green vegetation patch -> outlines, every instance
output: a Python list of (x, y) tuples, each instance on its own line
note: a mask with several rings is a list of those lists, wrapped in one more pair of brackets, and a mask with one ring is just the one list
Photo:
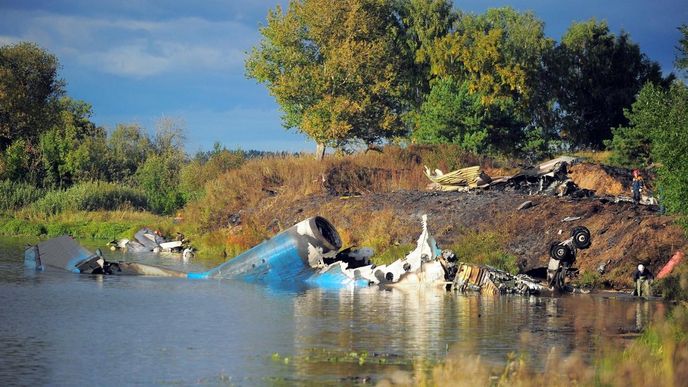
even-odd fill
[(504, 249), (500, 236), (497, 232), (477, 232), (471, 231), (462, 235), (452, 248), (459, 261), (467, 262), (477, 264), (483, 264), (515, 274), (519, 271), (517, 264), (517, 258), (513, 255), (507, 253)]
[(0, 219), (0, 235), (9, 236), (39, 236), (46, 233), (46, 228), (44, 224), (23, 219), (17, 218), (4, 217)]
[(35, 187), (28, 183), (18, 182), (7, 180), (2, 180), (0, 183), (0, 210), (4, 211), (13, 210), (17, 210), (40, 199), (45, 194), (44, 190)]
[(141, 191), (128, 187), (106, 182), (87, 182), (78, 184), (66, 190), (58, 190), (49, 192), (42, 198), (31, 205), (27, 211), (36, 215), (53, 215), (68, 211), (86, 211), (134, 209), (147, 209), (146, 195)]

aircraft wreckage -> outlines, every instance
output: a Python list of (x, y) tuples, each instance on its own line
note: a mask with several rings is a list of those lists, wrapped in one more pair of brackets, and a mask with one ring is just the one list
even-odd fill
[[(491, 294), (510, 293), (535, 294), (548, 290), (547, 286), (526, 275), (515, 275), (487, 266), (459, 262), (451, 251), (441, 251), (427, 229), (427, 218), (424, 214), (421, 233), (414, 251), (388, 265), (375, 265), (371, 263), (372, 250), (367, 248), (341, 250), (342, 243), (338, 233), (330, 222), (318, 216), (303, 220), (290, 228), (216, 267), (204, 272), (187, 273), (162, 267), (131, 262), (111, 262), (105, 260), (99, 250), (94, 254), (85, 249), (68, 235), (48, 240), (27, 248), (25, 255), (25, 266), (39, 270), (62, 269), (76, 273), (110, 275), (142, 275), (176, 277), (195, 279), (237, 279), (249, 282), (274, 285), (302, 283), (314, 286), (334, 288), (378, 285), (391, 287), (436, 286), (459, 291), (480, 291)], [(561, 279), (556, 270), (567, 270), (575, 259), (574, 241), (582, 239), (574, 237), (559, 248), (553, 246), (550, 250), (553, 259), (567, 262), (559, 266), (551, 265), (557, 280)], [(587, 241), (575, 245), (580, 248), (590, 240), (587, 232)]]

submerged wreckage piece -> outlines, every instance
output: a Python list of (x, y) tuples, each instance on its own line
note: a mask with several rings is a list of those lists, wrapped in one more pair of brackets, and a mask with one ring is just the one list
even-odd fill
[(181, 253), (186, 261), (193, 256), (193, 249), (189, 244), (182, 234), (178, 233), (175, 240), (170, 240), (163, 237), (159, 231), (154, 231), (146, 227), (138, 230), (134, 236), (134, 240), (124, 239), (112, 241), (108, 244), (112, 250), (120, 249), (135, 252), (162, 252)]
[(24, 259), (25, 267), (41, 271), (52, 269), (63, 269), (74, 273), (120, 275), (141, 275), (175, 277), (187, 277), (186, 273), (181, 272), (161, 267), (131, 262), (118, 262), (106, 261), (98, 248), (95, 254), (90, 252), (81, 246), (70, 236), (62, 236), (45, 241), (33, 246), (29, 246), (26, 250)]
[(341, 240), (334, 226), (323, 217), (315, 217), (304, 220), (281, 233), (215, 268), (202, 273), (189, 273), (188, 278), (242, 279), (249, 282), (282, 283), (302, 282), (320, 287), (367, 286), (371, 284), (395, 285), (431, 283), (444, 280), (444, 273), (437, 258), (439, 250), (427, 230), (427, 216), (423, 216), (423, 231), (418, 241), (417, 248), (405, 257), (387, 265), (376, 266), (371, 264), (369, 259), (372, 254), (371, 249), (347, 249), (337, 253), (341, 247)]
[(370, 261), (373, 252), (370, 248), (347, 249), (341, 250), (341, 240), (334, 226), (322, 217), (309, 218), (216, 267), (204, 272), (186, 273), (155, 266), (136, 263), (106, 261), (98, 250), (95, 255), (83, 248), (73, 238), (66, 236), (52, 239), (28, 248), (25, 253), (25, 265), (41, 270), (51, 267), (78, 273), (93, 274), (131, 274), (176, 277), (195, 279), (233, 279), (276, 285), (304, 283), (315, 286), (336, 288), (378, 285), (388, 287), (440, 286), (461, 291), (478, 290), (492, 294), (510, 293), (535, 294), (544, 288), (534, 280), (524, 275), (515, 276), (490, 267), (455, 262), (456, 258), (449, 250), (441, 252), (427, 228), (427, 215), (422, 215), (422, 231), (417, 241), (416, 248), (404, 257), (386, 265), (374, 266)]
[(475, 291), (485, 294), (495, 295), (502, 294), (538, 294), (547, 289), (538, 281), (524, 274), (515, 275), (484, 265), (478, 265), (466, 263), (459, 263), (457, 271), (452, 283), (452, 289), (460, 292)]

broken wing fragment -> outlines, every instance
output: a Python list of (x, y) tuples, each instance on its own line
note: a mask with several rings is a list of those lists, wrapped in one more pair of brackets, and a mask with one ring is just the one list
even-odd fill
[(98, 251), (94, 254), (85, 249), (69, 236), (62, 236), (44, 241), (34, 246), (29, 246), (25, 252), (25, 267), (42, 271), (52, 269), (61, 269), (76, 273), (90, 274), (139, 275), (174, 277), (186, 277), (186, 273), (156, 266), (137, 263), (117, 262), (106, 261)]

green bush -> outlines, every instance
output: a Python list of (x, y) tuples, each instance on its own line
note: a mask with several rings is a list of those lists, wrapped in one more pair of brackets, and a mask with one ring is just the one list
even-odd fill
[(98, 182), (88, 182), (76, 185), (66, 190), (51, 191), (42, 198), (31, 205), (30, 210), (36, 213), (46, 215), (52, 215), (67, 211), (88, 211), (134, 209), (147, 209), (147, 199), (144, 193), (140, 191), (129, 187), (121, 186), (112, 183)]
[[(71, 235), (77, 238), (96, 239), (115, 239), (129, 236), (134, 233), (129, 232), (132, 227), (130, 223), (120, 222), (105, 222), (83, 221), (52, 221), (46, 227), (45, 233), (49, 237), (54, 237), (64, 235)], [(137, 230), (141, 227), (136, 227)]]
[(8, 180), (2, 180), (0, 183), (0, 210), (4, 211), (13, 210), (17, 210), (38, 200), (45, 194), (44, 190), (35, 187), (27, 183), (15, 182)]
[(515, 274), (519, 271), (516, 257), (504, 251), (498, 232), (474, 232), (472, 231), (464, 235), (451, 247), (459, 261), (476, 264), (483, 264)]
[(152, 155), (140, 166), (136, 173), (135, 178), (138, 185), (147, 196), (150, 210), (157, 214), (172, 214), (177, 210), (183, 207), (185, 203), (183, 195), (179, 190), (179, 172), (183, 163), (183, 156), (177, 152), (163, 155)]
[(602, 283), (601, 277), (598, 273), (591, 271), (585, 271), (581, 276), (578, 281), (579, 285), (585, 288), (595, 288), (599, 287)]

